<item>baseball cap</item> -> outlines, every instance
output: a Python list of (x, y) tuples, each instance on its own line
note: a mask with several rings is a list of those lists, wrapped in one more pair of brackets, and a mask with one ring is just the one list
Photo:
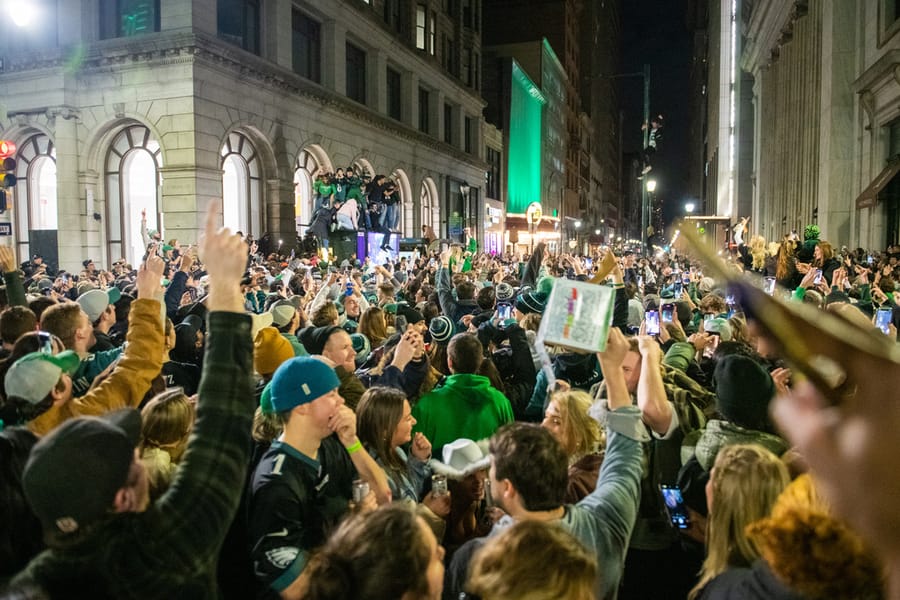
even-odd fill
[(274, 326), (278, 328), (283, 327), (289, 324), (296, 314), (296, 310), (292, 302), (285, 300), (280, 300), (272, 305), (269, 310), (273, 317), (272, 321)]
[(98, 289), (94, 289), (86, 291), (78, 296), (77, 302), (87, 315), (90, 322), (93, 323), (97, 321), (110, 304), (115, 304), (121, 297), (121, 292), (117, 287), (112, 287), (105, 291)]
[(21, 357), (7, 371), (4, 382), (7, 397), (23, 399), (31, 404), (37, 404), (44, 400), (58, 382), (60, 377), (63, 373), (71, 375), (78, 369), (81, 361), (79, 356), (74, 351), (68, 350), (55, 355), (39, 352), (32, 352)]
[(340, 382), (333, 368), (320, 359), (309, 357), (296, 357), (281, 364), (276, 371), (270, 384), (271, 390), (271, 404), (274, 412), (282, 412), (313, 401), (339, 387)]
[(138, 411), (129, 408), (104, 414), (99, 417), (84, 417), (72, 419), (59, 426), (35, 445), (25, 466), (22, 479), (23, 490), (31, 508), (42, 524), (45, 531), (66, 534), (70, 534), (100, 519), (109, 512), (118, 490), (126, 483), (130, 467), (134, 459), (134, 451), (140, 439), (141, 417)]

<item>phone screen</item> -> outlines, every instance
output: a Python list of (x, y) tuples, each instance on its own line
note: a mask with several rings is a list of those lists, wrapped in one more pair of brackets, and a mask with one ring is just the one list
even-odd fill
[(651, 311), (647, 311), (645, 315), (645, 321), (646, 325), (645, 330), (645, 334), (652, 336), (659, 335), (660, 331), (660, 323), (658, 311), (653, 310)]
[(721, 339), (719, 333), (710, 333), (710, 339), (707, 345), (704, 350), (703, 356), (707, 358), (712, 358), (718, 346)]
[(890, 333), (889, 327), (891, 323), (893, 310), (890, 308), (879, 308), (876, 314), (876, 325), (881, 331), (887, 335)]
[(673, 305), (669, 304), (663, 306), (661, 310), (662, 323), (669, 323), (673, 322), (674, 314), (674, 309)]
[(774, 295), (776, 281), (774, 277), (767, 277), (765, 281), (765, 293), (771, 296)]
[(676, 280), (673, 285), (673, 293), (676, 299), (680, 298), (682, 295), (683, 284), (682, 284), (681, 280)]
[(498, 320), (504, 321), (511, 318), (512, 306), (509, 304), (502, 303), (504, 304), (498, 304), (497, 309)]
[(395, 327), (396, 331), (401, 332), (405, 332), (407, 325), (407, 320), (405, 316), (401, 315), (397, 315), (395, 318)]
[(685, 506), (681, 491), (677, 486), (660, 485), (660, 491), (662, 495), (665, 509), (669, 517), (671, 525), (679, 529), (687, 529), (690, 525), (690, 520), (686, 506)]
[(816, 270), (816, 275), (813, 282), (815, 285), (819, 285), (821, 283), (822, 279), (822, 272), (821, 268)]

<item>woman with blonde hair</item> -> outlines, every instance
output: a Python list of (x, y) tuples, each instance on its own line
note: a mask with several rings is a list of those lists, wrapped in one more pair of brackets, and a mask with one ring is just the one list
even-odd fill
[(829, 600), (835, 598), (851, 598), (855, 600), (879, 600), (885, 597), (883, 568), (876, 556), (847, 524), (831, 515), (831, 509), (819, 492), (811, 476), (804, 474), (795, 479), (779, 496), (769, 516), (747, 526), (746, 535), (762, 556), (749, 568), (731, 569), (711, 582), (704, 592), (704, 598), (714, 600), (738, 597), (751, 600)]
[(142, 437), (140, 447), (140, 457), (147, 470), (151, 501), (159, 497), (168, 489), (186, 447), (194, 422), (194, 405), (185, 395), (182, 388), (172, 388), (157, 395), (141, 409), (142, 423)]
[(745, 527), (751, 523), (768, 516), (777, 498), (790, 482), (787, 468), (779, 458), (761, 446), (750, 444), (738, 444), (724, 447), (717, 456), (706, 487), (707, 504), (709, 512), (706, 531), (707, 555), (702, 567), (699, 581), (689, 594), (689, 600), (709, 598), (707, 587), (714, 590), (713, 581), (731, 569), (748, 567), (759, 557), (759, 553), (745, 534)]
[(380, 307), (372, 306), (361, 314), (357, 332), (365, 335), (370, 341), (373, 349), (377, 348), (383, 345), (388, 336), (384, 312)]
[(549, 400), (541, 426), (549, 431), (560, 443), (569, 457), (568, 484), (565, 499), (566, 503), (576, 503), (594, 491), (603, 459), (603, 453), (601, 449), (601, 432), (598, 422), (588, 414), (592, 401), (591, 396), (586, 392), (579, 390), (568, 390), (553, 393)]
[(498, 535), (491, 537), (473, 558), (471, 571), (466, 590), (484, 600), (541, 600), (563, 598), (567, 600), (594, 600), (597, 569), (597, 561), (575, 537), (556, 524), (533, 520), (525, 520), (516, 523)]

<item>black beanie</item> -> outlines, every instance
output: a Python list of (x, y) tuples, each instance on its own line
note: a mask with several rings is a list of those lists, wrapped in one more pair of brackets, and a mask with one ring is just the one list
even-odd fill
[(769, 429), (768, 407), (775, 394), (775, 387), (771, 375), (754, 359), (741, 355), (727, 355), (719, 360), (714, 372), (714, 380), (718, 411), (727, 420), (743, 428), (764, 431)]
[(317, 355), (321, 354), (330, 336), (336, 331), (343, 330), (339, 326), (323, 326), (321, 327), (308, 327), (302, 330), (298, 337), (306, 350), (311, 355)]

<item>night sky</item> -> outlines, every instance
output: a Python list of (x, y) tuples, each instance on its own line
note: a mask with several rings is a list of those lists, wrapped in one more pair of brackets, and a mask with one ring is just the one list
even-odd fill
[[(680, 212), (688, 189), (687, 175), (690, 149), (688, 145), (689, 115), (689, 81), (692, 47), (692, 34), (686, 27), (687, 0), (621, 0), (621, 59), (620, 72), (638, 72), (646, 62), (651, 68), (650, 114), (664, 114), (665, 125), (654, 161), (654, 168), (651, 174), (657, 181), (657, 196), (664, 200), (664, 214), (667, 221)], [(621, 79), (620, 89), (625, 113), (624, 128), (624, 151), (638, 151), (642, 142), (640, 129), (643, 107), (642, 78)]]

